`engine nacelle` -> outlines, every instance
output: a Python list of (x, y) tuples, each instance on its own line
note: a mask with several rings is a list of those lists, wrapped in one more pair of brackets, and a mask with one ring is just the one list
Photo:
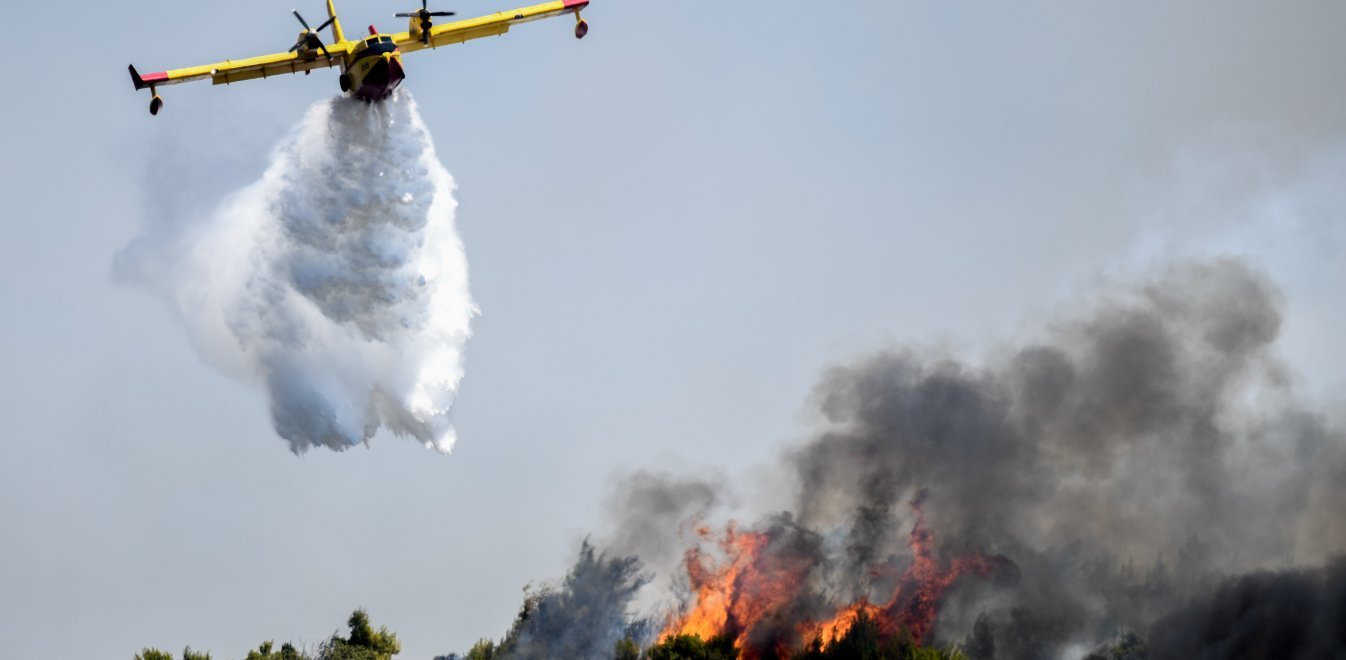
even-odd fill
[(149, 106), (149, 110), (152, 115), (157, 115), (164, 103), (163, 98), (156, 94), (152, 98)]
[(587, 35), (589, 28), (587, 21), (583, 19), (578, 19), (574, 29), (574, 34), (576, 39), (582, 39)]

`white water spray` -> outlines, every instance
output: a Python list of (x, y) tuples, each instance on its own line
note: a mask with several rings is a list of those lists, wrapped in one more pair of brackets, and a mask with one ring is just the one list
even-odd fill
[(410, 95), (402, 91), (384, 103), (371, 105), (336, 97), (316, 104), (276, 150), (262, 179), (229, 196), (207, 221), (172, 233), (147, 231), (118, 256), (118, 273), (165, 296), (178, 312), (202, 358), (226, 372), (260, 382), (268, 392), (274, 427), (297, 454), (319, 445), (339, 451), (369, 440), (381, 426), (447, 453), (456, 439), (447, 414), (463, 372), (462, 351), (476, 310), (469, 294), (465, 253), (454, 226), (453, 180), (436, 156), (429, 134)]

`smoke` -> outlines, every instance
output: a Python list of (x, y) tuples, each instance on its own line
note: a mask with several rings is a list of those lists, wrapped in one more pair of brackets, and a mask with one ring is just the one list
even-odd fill
[(620, 556), (638, 557), (642, 565), (652, 571), (647, 577), (649, 588), (641, 592), (638, 605), (650, 610), (663, 609), (677, 605), (679, 568), (684, 558), (685, 548), (683, 541), (721, 505), (725, 497), (722, 486), (703, 479), (646, 471), (638, 471), (621, 479), (616, 485), (608, 502), (609, 512), (619, 533), (606, 541), (605, 548)]
[(115, 272), (121, 279), (144, 286), (167, 300), (185, 325), (195, 347), (205, 360), (228, 374), (257, 382), (267, 391), (274, 428), (298, 454), (318, 445), (339, 451), (370, 440), (381, 426), (447, 453), (456, 441), (448, 413), (463, 372), (462, 353), (476, 311), (468, 290), (466, 257), (454, 225), (453, 180), (436, 156), (430, 136), (409, 93), (400, 92), (384, 103), (369, 105), (340, 97), (316, 103), (277, 148), (261, 179), (231, 195), (205, 220), (145, 231), (117, 256)]
[(1202, 658), (1269, 658), (1274, 657), (1335, 658), (1346, 657), (1346, 559), (1338, 559), (1322, 569), (1255, 573), (1229, 580), (1217, 589), (1160, 620), (1153, 628), (1149, 640), (1149, 657), (1157, 659)]
[(1264, 275), (1244, 262), (1227, 258), (1165, 264), (1138, 281), (1109, 286), (1079, 311), (1053, 322), (1038, 342), (1002, 349), (980, 364), (907, 348), (886, 351), (828, 371), (814, 393), (824, 425), (815, 436), (784, 453), (780, 478), (794, 483), (794, 496), (775, 513), (717, 535), (672, 519), (687, 512), (698, 525), (707, 508), (728, 496), (697, 481), (641, 473), (623, 482), (611, 546), (638, 555), (655, 539), (652, 565), (666, 566), (667, 539), (676, 534), (687, 551), (682, 585), (687, 605), (668, 631), (730, 633), (750, 657), (768, 657), (810, 641), (799, 631), (816, 630), (845, 610), (864, 610), (892, 631), (904, 629), (935, 643), (959, 643), (979, 658), (1078, 657), (1097, 645), (1147, 631), (1153, 622), (1235, 574), (1326, 562), (1345, 549), (1346, 436), (1299, 400), (1274, 347), (1281, 328), (1281, 296)]
[(978, 363), (905, 347), (871, 355), (826, 372), (813, 395), (822, 428), (783, 452), (774, 480), (794, 485), (779, 507), (747, 525), (723, 518), (742, 484), (719, 474), (679, 476), (641, 470), (620, 480), (609, 505), (613, 528), (601, 544), (614, 554), (597, 555), (587, 542), (563, 587), (532, 596), (499, 646), (484, 640), (499, 657), (612, 658), (620, 638), (647, 645), (686, 634), (732, 641), (744, 658), (845, 657), (856, 644), (956, 644), (973, 660), (1064, 658), (1326, 657), (1343, 652), (1346, 532), (1346, 434), (1301, 401), (1275, 349), (1282, 327), (1281, 296), (1265, 275), (1240, 259), (1170, 262), (1135, 280), (1107, 285), (1090, 300), (1047, 325), (1037, 341), (1002, 348)]
[(1003, 555), (1015, 564), (1018, 575), (1007, 583), (964, 581), (941, 611), (941, 633), (955, 639), (971, 631), (974, 618), (983, 615), (998, 637), (996, 657), (1038, 657), (1063, 653), (1069, 646), (1140, 628), (1214, 575), (1327, 559), (1342, 546), (1324, 542), (1344, 526), (1333, 514), (1346, 491), (1334, 474), (1343, 464), (1343, 438), (1314, 413), (1300, 406), (1273, 349), (1281, 324), (1279, 296), (1265, 277), (1240, 261), (1225, 259), (1169, 265), (1139, 283), (1104, 292), (1083, 315), (1058, 323), (1045, 341), (1005, 351), (988, 364), (976, 366), (906, 350), (872, 357), (828, 373), (816, 394), (829, 429), (788, 456), (800, 485), (796, 505), (801, 523), (816, 529), (846, 529), (850, 562), (839, 562), (840, 580), (862, 583), (875, 558), (902, 551), (894, 532), (912, 524), (902, 502), (920, 489), (929, 492), (923, 508), (946, 556), (975, 551)]

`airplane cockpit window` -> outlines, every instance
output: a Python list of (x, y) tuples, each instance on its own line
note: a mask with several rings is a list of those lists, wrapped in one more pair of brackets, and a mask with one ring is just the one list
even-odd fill
[(397, 47), (394, 41), (391, 37), (382, 36), (380, 37), (370, 37), (361, 42), (362, 46), (361, 56), (372, 56), (387, 53), (395, 52)]

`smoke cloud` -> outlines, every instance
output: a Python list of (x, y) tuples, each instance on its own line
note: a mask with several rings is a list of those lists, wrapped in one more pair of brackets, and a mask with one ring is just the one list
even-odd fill
[(1270, 658), (1274, 657), (1337, 658), (1346, 656), (1346, 559), (1338, 559), (1324, 568), (1311, 570), (1261, 571), (1226, 581), (1215, 590), (1167, 616), (1154, 625), (1149, 640), (1149, 658)]
[[(975, 658), (1081, 657), (1093, 649), (1119, 657), (1157, 622), (1154, 657), (1198, 657), (1205, 652), (1192, 626), (1225, 627), (1221, 639), (1264, 640), (1272, 614), (1230, 618), (1228, 603), (1262, 599), (1270, 610), (1283, 595), (1298, 589), (1340, 609), (1321, 582), (1339, 583), (1340, 563), (1329, 571), (1264, 575), (1212, 591), (1233, 575), (1327, 563), (1345, 549), (1346, 435), (1300, 401), (1274, 347), (1281, 328), (1281, 296), (1264, 275), (1243, 261), (1227, 258), (1166, 264), (1138, 281), (1107, 287), (1078, 312), (1055, 321), (1037, 342), (1002, 349), (980, 364), (907, 348), (884, 352), (826, 372), (813, 397), (825, 425), (816, 435), (785, 452), (779, 477), (795, 484), (792, 500), (752, 525), (731, 525), (722, 533), (672, 520), (689, 511), (697, 525), (711, 505), (729, 496), (696, 481), (642, 473), (622, 482), (612, 547), (640, 556), (646, 539), (660, 539), (648, 565), (667, 566), (668, 537), (682, 538), (685, 607), (666, 631), (732, 634), (747, 657), (774, 657), (782, 649), (799, 648), (840, 611), (864, 609), (890, 632), (906, 629), (928, 643), (959, 644)], [(1295, 627), (1303, 649), (1337, 648), (1315, 637), (1345, 623), (1338, 618)], [(1237, 645), (1209, 657), (1247, 657)]]
[(463, 372), (463, 350), (476, 309), (469, 294), (466, 258), (454, 225), (453, 179), (436, 156), (429, 133), (410, 94), (401, 91), (388, 101), (371, 105), (338, 97), (315, 104), (275, 151), (261, 179), (230, 196), (203, 221), (147, 230), (118, 255), (115, 271), (121, 279), (142, 285), (166, 299), (185, 325), (196, 349), (205, 360), (228, 374), (258, 383), (267, 391), (274, 428), (298, 454), (318, 445), (339, 451), (370, 440), (381, 426), (446, 453), (456, 441), (448, 413)]

